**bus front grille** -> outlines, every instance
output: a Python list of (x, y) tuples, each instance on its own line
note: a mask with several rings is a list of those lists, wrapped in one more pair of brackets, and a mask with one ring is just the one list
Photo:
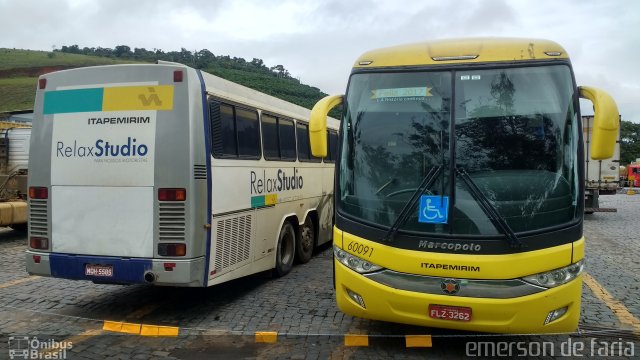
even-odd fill
[(185, 241), (185, 204), (180, 202), (159, 202), (159, 241)]
[(31, 236), (39, 236), (48, 237), (48, 200), (30, 199), (29, 202), (29, 228)]

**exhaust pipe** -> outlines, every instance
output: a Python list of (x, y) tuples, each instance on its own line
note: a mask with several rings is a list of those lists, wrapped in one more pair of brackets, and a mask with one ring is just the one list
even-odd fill
[(150, 283), (150, 284), (155, 282), (157, 278), (156, 274), (150, 271), (146, 271), (148, 272), (145, 272), (144, 277), (145, 282)]

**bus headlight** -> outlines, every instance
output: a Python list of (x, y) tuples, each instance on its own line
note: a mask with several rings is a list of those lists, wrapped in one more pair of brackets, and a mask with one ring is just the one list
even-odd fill
[(576, 263), (569, 265), (569, 266), (546, 272), (523, 277), (522, 280), (526, 281), (530, 283), (548, 288), (552, 288), (566, 283), (574, 279), (583, 272), (584, 266), (584, 260), (581, 260)]
[(345, 251), (341, 249), (334, 245), (334, 254), (336, 259), (341, 263), (351, 269), (359, 273), (368, 273), (380, 270), (382, 267), (364, 260)]

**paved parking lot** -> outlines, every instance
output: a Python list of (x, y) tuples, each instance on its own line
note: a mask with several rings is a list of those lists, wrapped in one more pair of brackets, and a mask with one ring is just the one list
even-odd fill
[[(562, 348), (570, 341), (584, 343), (583, 355), (602, 355), (603, 344), (620, 343), (614, 350), (634, 348), (634, 355), (639, 353), (640, 313), (640, 195), (631, 196), (621, 194), (601, 197), (602, 206), (618, 208), (618, 213), (598, 213), (585, 217), (585, 234), (587, 241), (587, 273), (583, 295), (583, 311), (578, 334), (551, 336), (492, 336), (417, 327), (359, 319), (342, 314), (335, 306), (332, 284), (330, 247), (323, 248), (308, 264), (296, 266), (290, 274), (278, 280), (262, 274), (205, 289), (179, 289), (144, 286), (99, 285), (88, 282), (26, 276), (22, 255), (26, 247), (25, 235), (8, 229), (0, 230), (0, 357), (9, 357), (9, 337), (13, 336), (14, 344), (25, 336), (35, 345), (68, 348), (61, 351), (41, 351), (41, 355), (64, 357), (71, 359), (115, 358), (128, 359), (272, 358), (295, 359), (320, 358), (459, 358), (468, 353), (472, 342), (519, 342), (531, 345), (547, 342), (556, 349), (553, 355), (560, 358)], [(134, 323), (132, 331), (177, 331), (177, 336), (149, 337), (105, 331), (105, 320), (112, 327)], [(427, 335), (432, 335), (432, 348), (406, 348), (407, 335)], [(345, 343), (362, 341), (357, 337), (345, 338), (345, 334), (368, 335), (368, 346), (352, 347)]]

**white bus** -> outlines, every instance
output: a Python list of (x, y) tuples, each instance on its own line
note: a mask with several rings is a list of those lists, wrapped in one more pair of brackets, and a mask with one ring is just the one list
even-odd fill
[(209, 286), (270, 269), (279, 277), (289, 272), (295, 259), (301, 263), (308, 262), (315, 246), (331, 241), (332, 228), (334, 159), (338, 121), (331, 118), (328, 134), (330, 154), (323, 159), (311, 156), (308, 134), (309, 110), (181, 64), (161, 62), (157, 64), (101, 66), (55, 72), (40, 77), (36, 96), (29, 164), (29, 248), (26, 254), (26, 267), (30, 274), (107, 283), (149, 283), (168, 286)]

